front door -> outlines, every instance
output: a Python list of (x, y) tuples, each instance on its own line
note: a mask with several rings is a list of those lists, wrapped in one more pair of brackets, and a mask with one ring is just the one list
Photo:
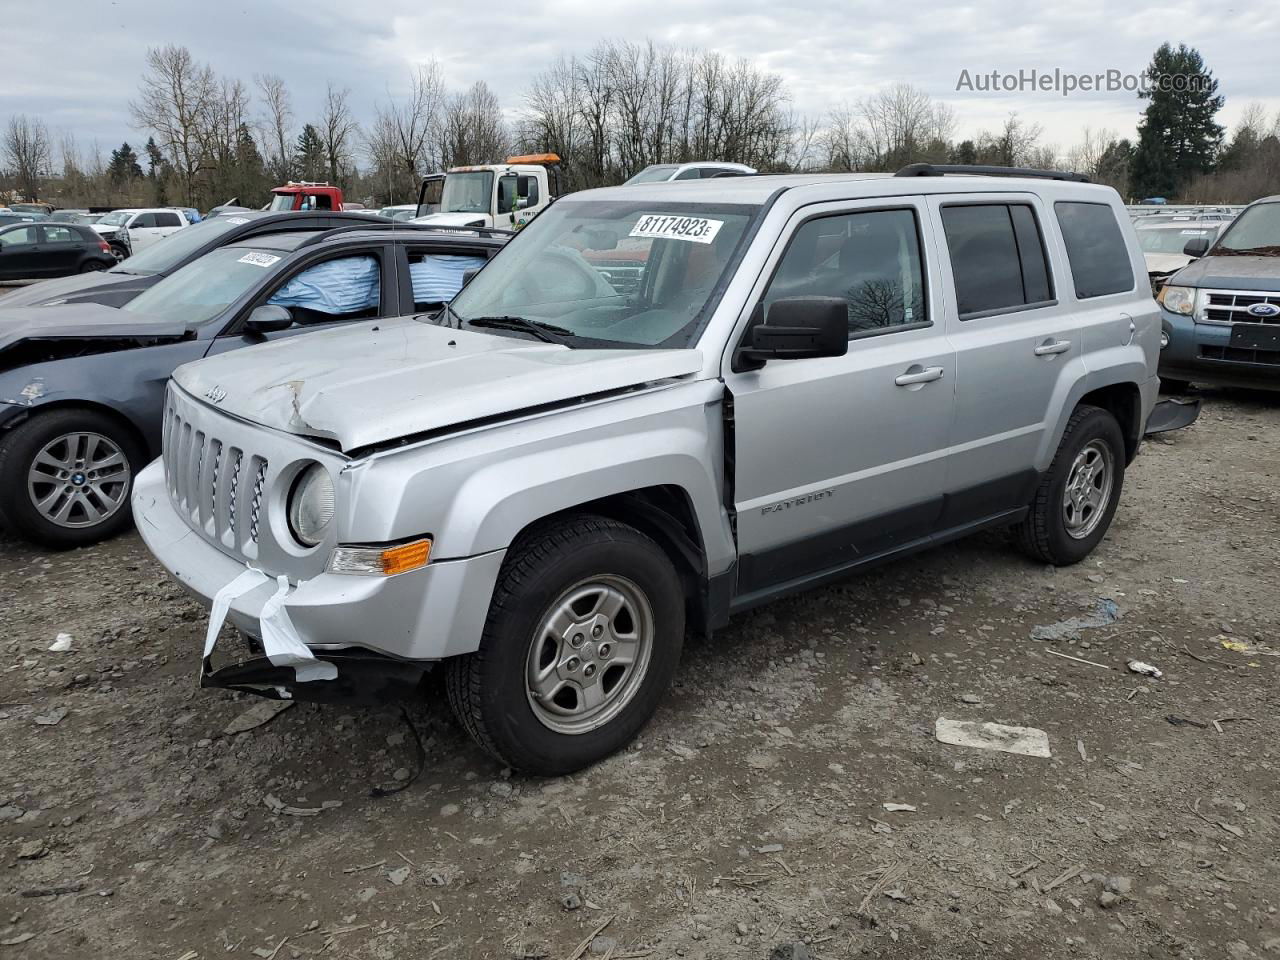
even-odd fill
[(29, 279), (49, 276), (48, 265), (43, 261), (37, 226), (33, 223), (13, 227), (0, 231), (0, 276), (6, 279)]
[(901, 198), (819, 205), (797, 212), (788, 227), (785, 251), (775, 253), (750, 306), (770, 304), (785, 297), (839, 297), (847, 302), (850, 342), (846, 357), (768, 361), (762, 368), (725, 375), (733, 406), (734, 505), (737, 513), (739, 551), (738, 600), (848, 567), (929, 537), (940, 515), (955, 388), (956, 360), (943, 326), (934, 254), (928, 237), (928, 215), (921, 198)]

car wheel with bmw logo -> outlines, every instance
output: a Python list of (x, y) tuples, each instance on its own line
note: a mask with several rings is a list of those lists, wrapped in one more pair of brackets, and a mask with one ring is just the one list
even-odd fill
[(63, 550), (90, 544), (120, 532), (131, 523), (130, 496), (134, 477), (146, 462), (145, 448), (129, 424), (94, 409), (63, 408), (37, 414), (0, 437), (0, 521), (19, 535), (47, 547)]

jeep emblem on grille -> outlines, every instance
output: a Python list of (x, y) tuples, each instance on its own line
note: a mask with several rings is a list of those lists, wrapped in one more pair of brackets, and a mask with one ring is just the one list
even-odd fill
[(204, 396), (214, 404), (218, 404), (222, 402), (227, 395), (226, 390), (219, 386), (215, 385), (206, 392)]
[(1247, 307), (1247, 311), (1250, 315), (1261, 318), (1268, 318), (1280, 315), (1280, 306), (1267, 302), (1260, 302)]

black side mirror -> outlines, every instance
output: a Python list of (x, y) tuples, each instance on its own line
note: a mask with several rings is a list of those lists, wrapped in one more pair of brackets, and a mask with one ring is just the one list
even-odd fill
[(1200, 236), (1190, 240), (1184, 245), (1183, 254), (1194, 259), (1198, 259), (1204, 256), (1209, 250), (1211, 243), (1209, 238), (1205, 236)]
[(766, 317), (762, 305), (757, 306), (748, 334), (748, 341), (736, 351), (733, 367), (738, 372), (758, 368), (771, 359), (800, 359), (844, 356), (848, 350), (848, 307), (845, 299), (824, 297), (798, 297), (778, 300), (770, 306)]
[(264, 304), (255, 308), (246, 320), (244, 326), (246, 331), (259, 334), (264, 334), (281, 331), (287, 329), (293, 325), (293, 317), (289, 308), (275, 304)]

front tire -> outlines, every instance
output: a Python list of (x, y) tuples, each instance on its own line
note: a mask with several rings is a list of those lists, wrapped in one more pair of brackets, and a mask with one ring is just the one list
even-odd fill
[(1033, 558), (1059, 566), (1075, 564), (1087, 557), (1106, 534), (1118, 504), (1123, 484), (1126, 452), (1123, 436), (1117, 421), (1109, 411), (1093, 406), (1081, 405), (1073, 412), (1050, 468), (1043, 476), (1030, 506), (1030, 513), (1017, 530), (1022, 548)]
[(468, 733), (491, 755), (513, 768), (541, 776), (565, 775), (603, 759), (628, 744), (652, 715), (675, 673), (683, 643), (685, 598), (679, 578), (666, 554), (648, 537), (625, 524), (595, 515), (553, 521), (532, 530), (515, 543), (503, 564), (478, 652), (449, 661), (446, 681), (451, 707)]
[(131, 523), (130, 495), (134, 476), (145, 463), (145, 451), (129, 430), (113, 418), (92, 410), (63, 409), (37, 415), (0, 437), (0, 519), (23, 538), (49, 548), (66, 549), (88, 545), (117, 534)]

